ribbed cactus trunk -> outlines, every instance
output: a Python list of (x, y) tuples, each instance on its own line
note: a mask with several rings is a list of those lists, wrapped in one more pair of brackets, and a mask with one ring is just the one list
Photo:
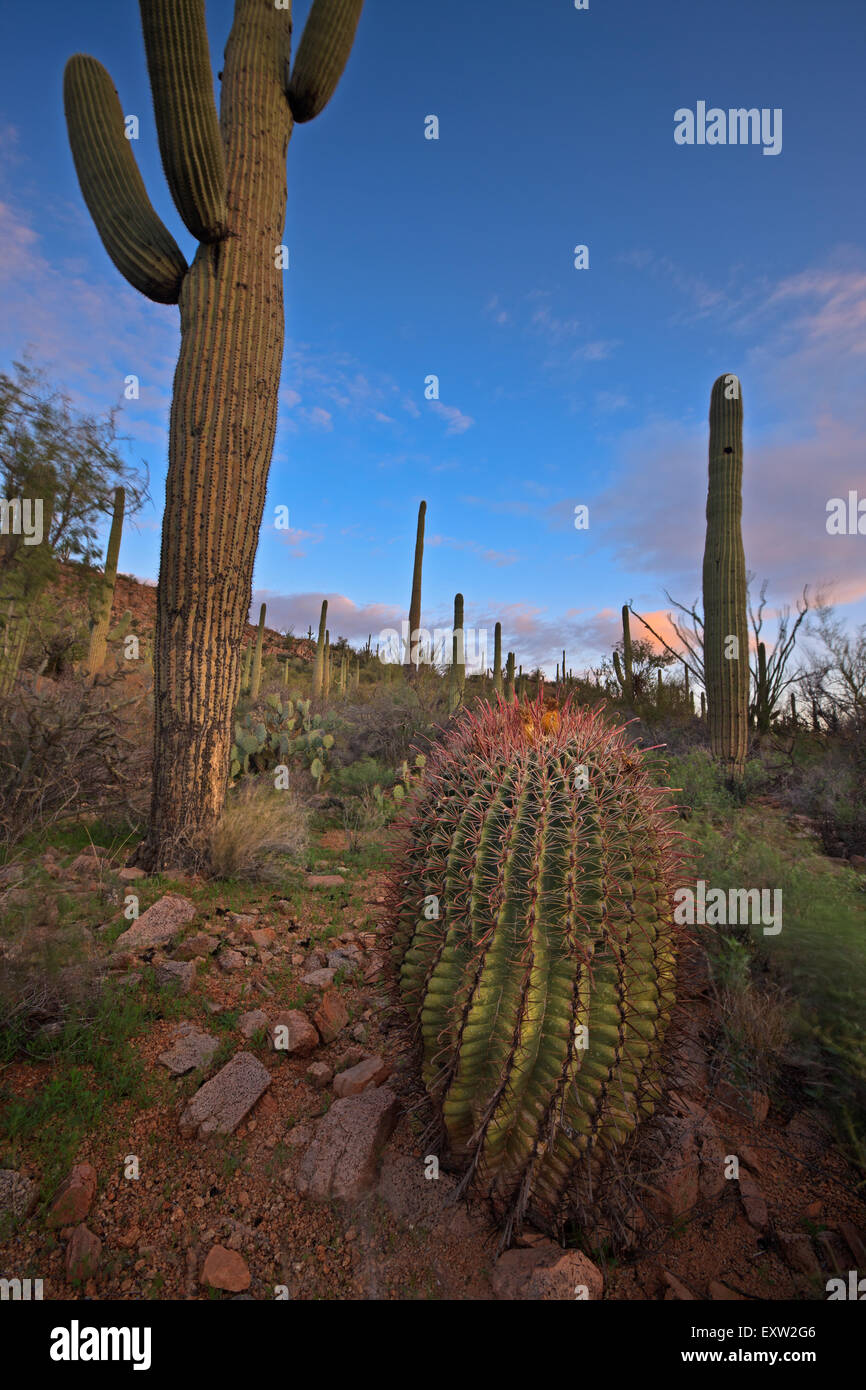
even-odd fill
[(260, 610), (255, 649), (253, 660), (250, 692), (253, 699), (257, 699), (260, 693), (263, 657), (263, 641), (266, 613), (266, 604), (262, 604)]
[(464, 597), (459, 593), (454, 596), (454, 622), (455, 656), (454, 660), (456, 684), (460, 701), (464, 698), (465, 684), (465, 644), (464, 621)]
[(312, 677), (312, 696), (314, 700), (322, 699), (323, 689), (325, 644), (328, 603), (325, 599), (322, 604), (316, 647)]
[(501, 695), (503, 691), (502, 660), (502, 628), (500, 622), (496, 622), (494, 636), (494, 656), (493, 679), (493, 689), (495, 693)]
[(634, 701), (634, 693), (633, 660), (629, 610), (627, 605), (623, 605), (622, 610), (623, 642), (623, 659), (621, 664), (618, 652), (614, 651), (613, 656), (614, 668), (625, 698), (631, 705)]
[(770, 726), (771, 712), (765, 643), (760, 642), (758, 646), (758, 669), (756, 699), (756, 726), (759, 733), (768, 733)]
[(506, 702), (511, 703), (515, 700), (515, 656), (513, 652), (509, 652), (507, 656), (504, 692), (504, 698)]
[(457, 661), (458, 657), (458, 638), (455, 630), (452, 636), (452, 658), (449, 670), (448, 703), (449, 715), (453, 715), (459, 706), (460, 702), (460, 691), (458, 683)]
[(190, 267), (150, 204), (123, 129), (123, 115), (109, 76), (94, 59), (77, 56), (67, 64), (64, 89), (70, 139), (83, 194), (110, 256), (135, 287), (161, 303), (179, 303), (181, 343), (173, 388), (155, 639), (155, 725), (153, 787), (149, 833), (136, 858), (145, 869), (199, 861), (222, 809), (227, 788), (234, 702), (239, 686), (240, 647), (251, 595), (252, 573), (275, 434), (284, 332), (282, 245), (287, 197), (286, 154), (294, 123), (317, 115), (336, 87), (349, 53), (363, 0), (315, 0), (290, 78), (291, 11), (268, 0), (237, 0), (222, 67), (220, 113), (216, 115), (203, 0), (141, 0), (141, 14), (163, 167), (178, 211), (200, 246)]
[(325, 631), (323, 662), (323, 673), (322, 696), (324, 702), (328, 701), (330, 693), (331, 671), (331, 665), (330, 642), (329, 631)]
[(719, 376), (712, 389), (709, 426), (709, 474), (706, 541), (703, 565), (704, 661), (710, 746), (714, 755), (722, 761), (729, 782), (742, 779), (748, 743), (749, 668), (745, 558), (741, 531), (743, 454), (742, 450), (743, 404), (739, 381), (734, 375)]
[[(417, 669), (418, 662), (413, 661), (413, 645), (418, 642), (418, 634), (421, 624), (421, 605), (423, 554), (426, 510), (426, 501), (421, 501), (419, 508), (417, 526), (409, 620), (409, 640), (408, 649), (405, 655), (405, 664), (410, 670)], [(417, 655), (420, 662), (420, 651)]]
[(124, 514), (125, 490), (119, 486), (115, 491), (113, 513), (102, 580), (95, 600), (87, 666), (88, 677), (92, 680), (105, 664), (109, 628), (115, 588)]

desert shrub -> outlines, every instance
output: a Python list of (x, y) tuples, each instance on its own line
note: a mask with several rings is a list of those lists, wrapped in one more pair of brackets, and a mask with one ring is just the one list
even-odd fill
[(215, 878), (269, 879), (278, 876), (280, 859), (298, 860), (305, 854), (308, 844), (308, 810), (297, 791), (291, 787), (277, 791), (269, 780), (258, 781), (248, 776), (230, 791), (222, 817), (209, 838), (209, 872)]
[(388, 692), (377, 692), (370, 700), (341, 703), (339, 714), (340, 736), (333, 761), (344, 766), (372, 759), (391, 766), (407, 755), (413, 739), (426, 729), (429, 722), (421, 708), (406, 698), (390, 698)]
[(83, 678), (75, 677), (59, 684), (44, 680), (21, 685), (0, 703), (0, 847), (8, 848), (24, 835), (41, 830), (71, 814), (110, 812), (116, 821), (126, 817), (131, 825), (139, 822), (148, 804), (150, 772), (149, 716), (143, 717), (143, 694), (122, 695), (110, 686), (88, 687)]
[(394, 784), (397, 774), (382, 762), (372, 757), (364, 757), (356, 763), (339, 768), (334, 779), (334, 790), (351, 795), (361, 797), (366, 789), (371, 789), (377, 785), (384, 789)]
[(866, 735), (860, 734), (821, 737), (820, 743), (807, 748), (803, 759), (789, 777), (784, 792), (784, 799), (793, 809), (820, 822), (825, 851), (834, 855), (866, 854)]

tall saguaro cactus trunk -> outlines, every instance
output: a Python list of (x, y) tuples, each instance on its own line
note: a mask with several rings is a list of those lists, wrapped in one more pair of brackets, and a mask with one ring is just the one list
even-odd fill
[(704, 662), (709, 737), (712, 753), (722, 761), (729, 781), (742, 780), (748, 744), (749, 684), (746, 570), (741, 528), (743, 455), (742, 446), (743, 404), (739, 378), (727, 373), (716, 380), (711, 393), (706, 541), (703, 564)]
[[(418, 634), (421, 624), (421, 601), (423, 554), (426, 511), (426, 501), (422, 501), (419, 505), (409, 618), (409, 636), (408, 649), (405, 655), (405, 663), (408, 674), (417, 669), (416, 663), (413, 659), (413, 648), (419, 641)], [(417, 658), (420, 662), (420, 651)]]
[(173, 388), (155, 639), (155, 757), (149, 834), (137, 858), (149, 870), (199, 859), (205, 837), (221, 813), (227, 787), (233, 711), (239, 680), (240, 644), (250, 600), (253, 566), (275, 433), (284, 336), (283, 277), (280, 255), (287, 200), (286, 155), (294, 124), (317, 116), (333, 94), (350, 52), (363, 0), (315, 0), (290, 77), (291, 7), (277, 8), (272, 0), (236, 0), (233, 24), (225, 51), (219, 119), (216, 115), (203, 0), (141, 0), (140, 8), (163, 167), (176, 207), (200, 246), (190, 267), (150, 204), (125, 135), (121, 108), (107, 73), (96, 60), (78, 55), (67, 64), (64, 91), (70, 140), (82, 191), (108, 253), (132, 284), (155, 301), (180, 305), (181, 344)]

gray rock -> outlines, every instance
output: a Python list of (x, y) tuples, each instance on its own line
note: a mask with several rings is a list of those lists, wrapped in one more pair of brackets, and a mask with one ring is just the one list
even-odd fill
[(312, 1200), (323, 1201), (332, 1199), (357, 1200), (374, 1186), (382, 1150), (397, 1122), (400, 1102), (394, 1093), (385, 1086), (334, 1102), (318, 1126), (316, 1136), (301, 1161), (296, 1184), (298, 1193)]
[(238, 1028), (245, 1038), (250, 1039), (257, 1033), (269, 1029), (270, 1021), (268, 1016), (261, 1008), (244, 1013), (238, 1021)]
[(188, 993), (194, 983), (195, 975), (195, 966), (191, 963), (171, 960), (155, 963), (154, 967), (156, 982), (162, 988), (169, 988), (183, 994)]
[(13, 1169), (0, 1169), (0, 1213), (11, 1217), (14, 1223), (29, 1216), (35, 1207), (38, 1197), (38, 1185), (27, 1177)]
[(345, 951), (337, 949), (329, 953), (327, 957), (327, 967), (332, 971), (342, 970), (345, 974), (350, 975), (356, 973), (360, 968), (359, 961)]
[(219, 1046), (218, 1040), (212, 1036), (198, 1030), (192, 1024), (181, 1024), (172, 1047), (158, 1057), (159, 1063), (167, 1067), (172, 1074), (181, 1075), (191, 1070), (209, 1065)]
[(212, 1078), (203, 1085), (189, 1101), (180, 1117), (179, 1125), (181, 1136), (205, 1139), (212, 1135), (231, 1135), (271, 1084), (271, 1075), (253, 1054), (242, 1052), (237, 1054)]
[(306, 974), (301, 977), (301, 983), (306, 986), (316, 988), (325, 989), (333, 984), (335, 973), (335, 969), (317, 969)]
[(156, 946), (167, 946), (196, 915), (195, 905), (189, 900), (179, 895), (169, 894), (161, 898), (143, 913), (128, 930), (121, 934), (114, 943), (114, 954), (126, 951), (138, 953)]

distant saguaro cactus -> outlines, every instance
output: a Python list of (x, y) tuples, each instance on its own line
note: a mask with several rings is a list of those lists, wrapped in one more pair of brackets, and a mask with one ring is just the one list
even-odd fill
[(703, 564), (704, 664), (710, 744), (713, 754), (722, 761), (729, 782), (742, 780), (748, 744), (748, 715), (750, 676), (748, 654), (747, 598), (745, 558), (741, 531), (743, 455), (742, 445), (743, 405), (739, 379), (730, 373), (719, 377), (712, 388), (709, 423), (709, 469), (706, 540)]
[(266, 604), (260, 605), (260, 611), (255, 648), (252, 667), (251, 688), (251, 698), (257, 699), (260, 691), (262, 671), (263, 647), (263, 638), (266, 614)]
[(125, 490), (119, 486), (115, 491), (113, 513), (103, 574), (93, 605), (92, 623), (87, 664), (87, 676), (92, 680), (105, 664), (108, 635), (116, 581), (118, 560), (122, 531), (125, 501)]
[(454, 663), (455, 669), (455, 675), (459, 699), (463, 699), (465, 688), (465, 643), (464, 620), (464, 599), (462, 594), (455, 594), (454, 606), (454, 637), (456, 642)]
[(503, 688), (502, 663), (502, 628), (500, 622), (496, 622), (494, 634), (494, 651), (493, 684), (494, 693), (502, 694)]
[(623, 605), (622, 610), (623, 640), (623, 661), (621, 666), (618, 652), (614, 651), (613, 658), (616, 675), (622, 689), (624, 698), (630, 703), (634, 702), (635, 690), (634, 683), (632, 645), (630, 630), (630, 619), (628, 605)]
[(291, 0), (237, 0), (222, 67), (219, 117), (215, 102), (203, 0), (139, 0), (159, 145), (166, 179), (181, 220), (199, 244), (191, 266), (151, 205), (126, 134), (123, 110), (107, 70), (91, 56), (74, 55), (64, 69), (64, 102), (70, 143), (82, 194), (110, 258), (133, 287), (154, 301), (180, 307), (181, 347), (174, 379), (155, 638), (154, 763), (149, 831), (136, 856), (142, 867), (152, 870), (180, 863), (196, 864), (223, 808), (227, 786), (242, 637), (251, 595), (252, 573), (274, 441), (284, 336), (283, 277), (285, 269), (286, 155), (294, 125), (318, 116), (336, 89), (350, 52), (364, 0), (314, 0), (291, 70)]
[(331, 664), (330, 641), (329, 631), (326, 631), (324, 645), (323, 670), (323, 679), (322, 696), (324, 701), (327, 702), (330, 692), (331, 670)]
[[(416, 665), (412, 657), (413, 644), (418, 642), (417, 634), (421, 625), (421, 609), (422, 575), (426, 505), (426, 501), (422, 501), (419, 506), (417, 526), (409, 620), (409, 637), (408, 646), (405, 656), (405, 665), (411, 669)], [(417, 658), (420, 662), (420, 651)]]
[(328, 600), (323, 600), (321, 610), (312, 677), (312, 696), (314, 700), (321, 700), (323, 692), (326, 627), (328, 605)]
[(507, 654), (505, 683), (504, 690), (504, 697), (505, 701), (510, 703), (514, 701), (515, 697), (515, 655), (512, 651)]

